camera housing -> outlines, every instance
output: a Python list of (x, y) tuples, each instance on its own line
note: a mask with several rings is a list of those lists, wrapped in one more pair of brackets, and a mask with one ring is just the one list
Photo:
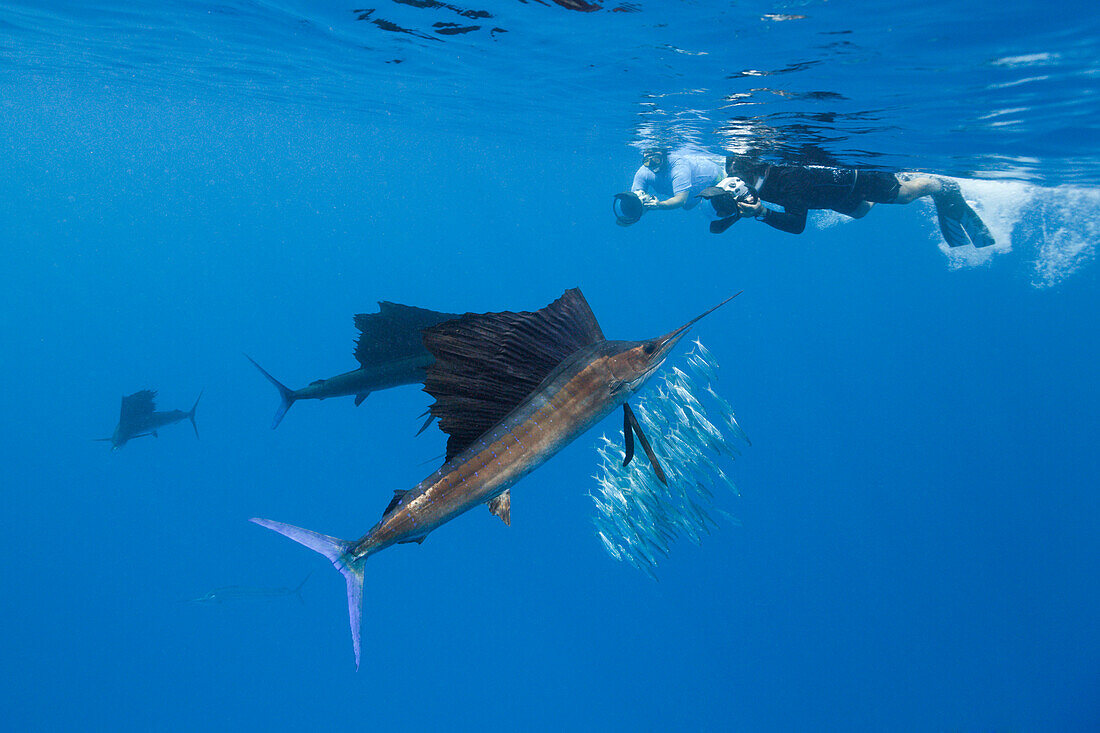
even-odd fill
[(616, 223), (621, 226), (627, 226), (631, 225), (639, 220), (644, 212), (644, 205), (640, 196), (634, 192), (623, 192), (614, 195), (613, 202), (613, 212), (616, 218)]
[(756, 204), (758, 198), (752, 188), (747, 185), (742, 179), (735, 177), (727, 177), (714, 186), (704, 189), (697, 197), (709, 200), (719, 219), (710, 223), (710, 231), (719, 235), (742, 217), (737, 203), (745, 203)]

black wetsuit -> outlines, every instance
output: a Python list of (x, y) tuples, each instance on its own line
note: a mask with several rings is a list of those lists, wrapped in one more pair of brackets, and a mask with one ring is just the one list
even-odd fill
[(900, 185), (895, 174), (876, 171), (812, 166), (765, 165), (751, 171), (759, 184), (756, 190), (760, 199), (783, 206), (784, 212), (768, 209), (762, 221), (777, 229), (796, 234), (802, 233), (805, 227), (808, 209), (827, 209), (848, 215), (852, 214), (862, 202), (892, 203), (896, 200)]

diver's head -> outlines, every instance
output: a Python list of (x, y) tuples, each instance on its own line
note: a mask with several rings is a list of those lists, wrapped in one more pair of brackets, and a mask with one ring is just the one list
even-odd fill
[(754, 155), (744, 154), (732, 154), (726, 156), (725, 167), (727, 176), (739, 178), (748, 181), (753, 181), (759, 168), (764, 165), (763, 161)]
[(633, 192), (616, 193), (613, 199), (613, 212), (616, 218), (616, 223), (622, 226), (628, 226), (638, 221), (644, 212), (644, 207), (642, 202), (638, 195)]
[(667, 163), (668, 154), (665, 148), (651, 147), (643, 150), (643, 165), (655, 173), (659, 172)]

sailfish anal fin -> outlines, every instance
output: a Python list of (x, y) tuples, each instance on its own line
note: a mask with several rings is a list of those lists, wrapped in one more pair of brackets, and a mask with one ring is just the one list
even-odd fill
[(500, 518), (506, 525), (510, 526), (510, 489), (488, 501), (488, 506), (490, 513)]
[(604, 340), (602, 331), (579, 289), (570, 289), (551, 304), (535, 312), (507, 312), (465, 315), (425, 329), (423, 335), (424, 344), (435, 360), (425, 373), (424, 390), (436, 399), (429, 411), (439, 419), (439, 427), (449, 435), (446, 459), (454, 457), (508, 414), (537, 388), (542, 381), (565, 359), (580, 349)]
[(629, 404), (624, 403), (624, 434), (626, 441), (626, 456), (623, 466), (627, 465), (633, 456), (633, 443), (632, 434), (636, 435), (657, 477), (664, 486), (668, 484), (666, 475), (662, 468), (658, 459), (653, 450)]

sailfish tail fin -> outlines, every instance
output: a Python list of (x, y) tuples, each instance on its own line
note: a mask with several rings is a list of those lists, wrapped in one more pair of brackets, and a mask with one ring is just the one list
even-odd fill
[(203, 395), (204, 390), (201, 390), (191, 410), (187, 415), (191, 422), (197, 439), (199, 438), (199, 434), (195, 417), (198, 403)]
[(346, 580), (349, 617), (356, 666), (357, 670), (360, 662), (360, 630), (363, 577), (362, 569), (364, 560), (351, 558), (347, 554), (352, 545), (350, 542), (287, 524), (260, 518), (252, 518), (252, 522), (281, 534), (325, 556), (339, 570)]
[(272, 423), (272, 429), (277, 428), (287, 411), (297, 398), (293, 390), (289, 389), (265, 370), (254, 360), (245, 353), (246, 358), (273, 384), (280, 394), (281, 402), (275, 413)]
[(293, 591), (296, 596), (300, 602), (304, 604), (304, 599), (301, 592), (303, 587), (308, 580), (312, 574), (312, 571), (305, 576), (305, 577)]

